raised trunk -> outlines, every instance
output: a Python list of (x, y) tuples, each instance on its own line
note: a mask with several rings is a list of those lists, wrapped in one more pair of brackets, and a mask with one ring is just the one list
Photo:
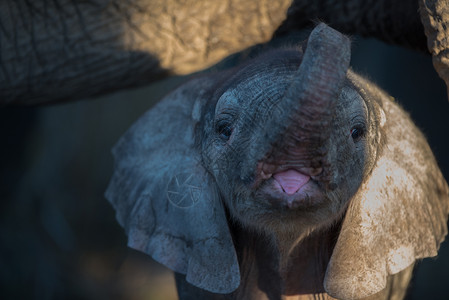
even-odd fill
[(319, 175), (327, 167), (324, 158), (326, 154), (326, 145), (330, 132), (330, 127), (334, 114), (334, 108), (349, 66), (350, 54), (350, 42), (348, 38), (327, 26), (321, 23), (310, 35), (302, 62), (280, 104), (283, 115), (280, 120), (284, 119), (287, 111), (287, 126), (281, 134), (281, 138), (274, 143), (273, 151), (266, 159), (266, 163), (274, 165), (283, 166), (282, 170), (292, 168), (311, 176)]

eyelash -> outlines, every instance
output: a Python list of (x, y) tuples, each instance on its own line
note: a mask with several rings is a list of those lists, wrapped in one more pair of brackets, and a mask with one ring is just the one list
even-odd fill
[(353, 127), (352, 128), (350, 132), (351, 132), (351, 136), (354, 142), (357, 142), (361, 140), (365, 135), (366, 130), (365, 129), (363, 126), (357, 125)]
[(229, 140), (230, 136), (232, 135), (233, 129), (230, 122), (226, 120), (221, 120), (217, 122), (215, 128), (216, 131), (220, 136), (223, 140)]

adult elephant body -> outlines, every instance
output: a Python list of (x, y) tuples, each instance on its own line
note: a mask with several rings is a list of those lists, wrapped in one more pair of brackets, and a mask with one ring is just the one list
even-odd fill
[[(106, 93), (129, 87), (147, 84), (170, 74), (186, 74), (203, 69), (234, 53), (256, 44), (268, 41), (277, 29), (276, 36), (289, 34), (292, 30), (307, 27), (312, 20), (321, 19), (345, 33), (378, 37), (389, 42), (425, 49), (425, 38), (418, 11), (418, 1), (403, 0), (399, 1), (330, 1), (285, 0), (279, 1), (232, 1), (118, 0), (61, 0), (47, 1), (8, 0), (0, 2), (0, 104), (33, 104), (66, 100), (74, 100)], [(445, 5), (440, 1), (422, 1), (422, 18), (427, 27), (429, 46), (434, 55), (444, 55), (446, 30), (445, 23)], [(440, 72), (444, 76), (445, 65), (438, 64)]]
[[(323, 20), (341, 32), (380, 37), (387, 41), (422, 49), (426, 49), (424, 32), (418, 11), (419, 1), (295, 1), (292, 6), (290, 1), (226, 1), (226, 6), (219, 1), (120, 0), (1, 0), (0, 5), (0, 106), (7, 104), (36, 104), (80, 99), (141, 85), (147, 85), (169, 74), (185, 74), (205, 68), (232, 53), (270, 39), (272, 35), (289, 40), (290, 47), (303, 39), (292, 39), (292, 30), (305, 27), (315, 19)], [(0, 283), (6, 294), (17, 298), (48, 297), (63, 285), (66, 298), (76, 289), (81, 298), (91, 290), (81, 289), (75, 279), (79, 277), (94, 287), (95, 298), (110, 298), (120, 289), (123, 276), (117, 276), (111, 271), (110, 276), (98, 278), (90, 275), (95, 270), (64, 249), (52, 252), (60, 243), (44, 244), (48, 240), (47, 229), (60, 229), (62, 242), (71, 241), (63, 219), (56, 218), (61, 210), (74, 228), (78, 241), (95, 241), (101, 250), (98, 255), (91, 251), (92, 262), (102, 262), (106, 257), (104, 249), (125, 244), (112, 216), (100, 226), (98, 222), (111, 209), (104, 199), (103, 194), (112, 163), (106, 154), (123, 130), (162, 95), (159, 90), (170, 91), (178, 78), (162, 82), (163, 88), (157, 83), (140, 92), (133, 91), (95, 101), (86, 101), (54, 106), (23, 108), (8, 107), (2, 110), (4, 153), (0, 177), (7, 179), (2, 187), (14, 192), (3, 197), (2, 254), (5, 276)], [(447, 126), (447, 103), (442, 98), (441, 82), (431, 75), (430, 60), (419, 54), (371, 41), (356, 41), (354, 60), (365, 63), (354, 68), (367, 74), (410, 109), (428, 137), (443, 169), (448, 170), (444, 130)], [(436, 262), (426, 261), (421, 264), (411, 291), (412, 299), (437, 298), (435, 293), (446, 295), (447, 245)], [(444, 56), (444, 2), (427, 0), (428, 9), (421, 11), (430, 25), (429, 47)], [(63, 252), (65, 264), (60, 264), (55, 254)], [(237, 52), (237, 57), (244, 59), (248, 52)], [(150, 268), (139, 262), (148, 277)], [(81, 245), (79, 253), (94, 246)], [(387, 38), (382, 27), (394, 34)], [(398, 26), (390, 26), (398, 14)], [(125, 284), (133, 287), (130, 296), (138, 293), (133, 285)], [(371, 27), (366, 23), (379, 17)], [(379, 14), (382, 10), (390, 12), (387, 16)], [(110, 234), (103, 233), (105, 228), (112, 229)], [(115, 273), (117, 260), (111, 263)], [(409, 39), (421, 36), (411, 44)], [(26, 177), (21, 173), (26, 166)], [(147, 280), (156, 285), (159, 281)], [(144, 273), (129, 272), (139, 276)], [(52, 222), (59, 225), (46, 226)], [(366, 64), (375, 65), (367, 69)]]
[(78, 99), (105, 93), (118, 89), (146, 84), (171, 73), (184, 74), (205, 68), (227, 55), (255, 44), (267, 41), (283, 20), (290, 1), (284, 0), (273, 4), (269, 1), (240, 1), (112, 0), (101, 0), (79, 1), (67, 0), (45, 1), (8, 0), (0, 2), (0, 78), (1, 102), (31, 104), (53, 101)]

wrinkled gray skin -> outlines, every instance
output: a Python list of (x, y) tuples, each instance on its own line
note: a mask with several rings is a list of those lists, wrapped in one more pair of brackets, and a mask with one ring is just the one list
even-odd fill
[[(426, 50), (426, 38), (421, 20), (425, 23), (429, 51), (443, 60), (447, 33), (447, 3), (441, 0), (428, 1), (404, 0), (343, 1), (325, 0), (242, 1), (238, 0), (222, 1), (192, 0), (188, 1), (166, 0), (89, 0), (85, 1), (63, 0), (5, 0), (0, 2), (0, 104), (33, 104), (80, 99), (112, 92), (116, 90), (148, 84), (171, 74), (186, 74), (203, 69), (216, 63), (231, 54), (271, 39), (273, 35), (286, 36), (292, 31), (309, 27), (313, 21), (321, 20), (346, 33), (380, 38), (385, 41), (422, 50)], [(444, 68), (439, 68), (440, 74), (445, 79)]]
[[(376, 113), (369, 115), (374, 120), (368, 120), (366, 105), (349, 82), (345, 83), (338, 102), (312, 96), (301, 89), (298, 83), (312, 86), (313, 82), (305, 83), (307, 78), (297, 78), (293, 84), (291, 76), (296, 72), (314, 77), (310, 69), (323, 68), (314, 61), (309, 62), (314, 65), (301, 64), (302, 71), (296, 69), (300, 62), (299, 50), (280, 50), (266, 54), (242, 69), (222, 86), (225, 92), (221, 94), (205, 116), (204, 129), (201, 139), (203, 157), (207, 169), (216, 179), (231, 215), (254, 230), (275, 232), (278, 237), (287, 239), (308, 233), (314, 227), (328, 225), (341, 216), (347, 200), (354, 194), (372, 163), (376, 148), (366, 146), (367, 141), (363, 139), (352, 141), (350, 133), (355, 128), (365, 132), (368, 124), (373, 124), (375, 133)], [(272, 174), (290, 169), (295, 169), (311, 177), (312, 181), (302, 193), (292, 198), (278, 199), (279, 195), (272, 193), (274, 178), (265, 179), (261, 173)], [(340, 87), (330, 90), (319, 85), (315, 88), (329, 97), (336, 97)], [(229, 138), (220, 136), (221, 127), (228, 127), (232, 132)], [(347, 69), (350, 49), (346, 47), (343, 60)], [(326, 60), (318, 63), (329, 64), (331, 59), (338, 62), (338, 57), (327, 55)], [(289, 95), (288, 87), (296, 88), (294, 95)], [(339, 76), (344, 76), (346, 69), (341, 69)], [(291, 200), (294, 210), (287, 208)], [(333, 111), (340, 112), (334, 116)], [(348, 181), (349, 177), (357, 179)], [(328, 81), (333, 82), (330, 75)], [(278, 208), (273, 212), (273, 206)]]
[[(301, 299), (314, 295), (347, 299), (401, 299), (405, 294), (415, 259), (434, 256), (447, 231), (446, 224), (449, 211), (449, 189), (424, 138), (401, 109), (373, 84), (348, 70), (350, 51), (349, 39), (322, 23), (314, 29), (303, 49), (283, 49), (269, 52), (234, 69), (210, 76), (197, 78), (182, 86), (142, 117), (122, 138), (113, 150), (116, 166), (106, 196), (116, 209), (118, 220), (128, 234), (130, 247), (143, 251), (175, 272), (180, 299), (281, 299), (282, 295), (295, 295)], [(277, 187), (274, 176), (286, 170), (294, 170), (311, 179), (292, 195)]]

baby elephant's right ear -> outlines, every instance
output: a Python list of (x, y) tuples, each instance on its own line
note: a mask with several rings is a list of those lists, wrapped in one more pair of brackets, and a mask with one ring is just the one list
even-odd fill
[(190, 82), (177, 89), (139, 119), (125, 134), (114, 148), (115, 170), (105, 196), (112, 204), (116, 210), (118, 221), (125, 229), (130, 247), (144, 252), (174, 271), (185, 274), (187, 281), (196, 286), (215, 293), (230, 293), (238, 287), (240, 280), (238, 264), (224, 209), (219, 197), (214, 180), (205, 170), (201, 163), (201, 157), (195, 145), (195, 126), (199, 121), (202, 109), (207, 101), (203, 95), (205, 90), (212, 84), (211, 80), (201, 78)]

